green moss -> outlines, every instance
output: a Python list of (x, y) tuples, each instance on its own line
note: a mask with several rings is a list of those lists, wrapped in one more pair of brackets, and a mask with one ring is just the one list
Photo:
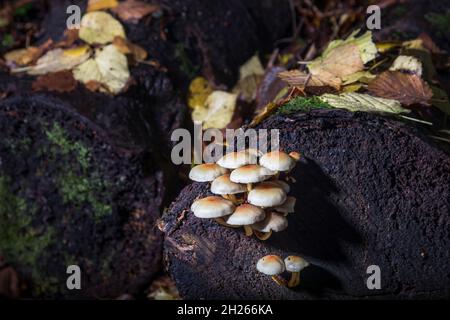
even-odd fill
[(308, 112), (314, 109), (318, 109), (333, 108), (329, 104), (321, 100), (317, 96), (311, 97), (299, 97), (294, 98), (282, 106), (278, 109), (277, 114), (289, 114), (299, 112)]
[(58, 189), (63, 199), (63, 203), (71, 204), (79, 208), (86, 204), (91, 206), (94, 219), (97, 221), (113, 212), (111, 205), (100, 202), (97, 197), (110, 187), (109, 183), (101, 179), (98, 171), (90, 167), (91, 155), (89, 150), (85, 145), (80, 142), (74, 142), (69, 139), (64, 129), (55, 123), (51, 130), (47, 130), (46, 134), (50, 142), (56, 146), (50, 151), (55, 159), (59, 154), (70, 157), (74, 156), (82, 170), (82, 173), (77, 173), (74, 167), (61, 164), (60, 174), (57, 180)]
[(32, 220), (36, 210), (34, 207), (29, 207), (25, 200), (11, 192), (9, 178), (0, 174), (0, 250), (7, 260), (12, 262), (20, 266), (29, 268), (34, 286), (33, 289), (40, 292), (49, 292), (55, 289), (50, 278), (43, 274), (39, 270), (39, 263), (47, 248), (52, 243), (55, 232), (53, 228), (47, 227), (43, 230), (37, 231), (32, 225)]
[(450, 33), (450, 10), (447, 10), (446, 12), (442, 14), (434, 13), (426, 13), (425, 18), (437, 32), (438, 32), (439, 36), (449, 35)]

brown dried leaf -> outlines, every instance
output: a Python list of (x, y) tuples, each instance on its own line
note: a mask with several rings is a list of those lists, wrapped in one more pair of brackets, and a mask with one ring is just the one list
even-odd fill
[(48, 91), (65, 92), (69, 92), (75, 89), (77, 85), (77, 81), (75, 80), (71, 71), (61, 71), (47, 74), (40, 76), (33, 82), (32, 87), (33, 91)]
[(380, 97), (400, 101), (403, 105), (408, 106), (416, 104), (429, 105), (433, 94), (431, 89), (426, 82), (423, 81), (420, 77), (415, 74), (408, 74), (397, 71), (385, 71), (377, 76), (369, 85), (368, 88), (369, 92), (374, 95)]
[(119, 4), (117, 0), (89, 0), (87, 10), (87, 12), (103, 10), (108, 9), (116, 8), (118, 5)]
[(140, 62), (144, 61), (147, 57), (148, 55), (145, 49), (144, 49), (138, 45), (134, 44), (127, 40), (121, 37), (116, 37), (114, 38), (113, 43), (119, 50), (122, 53), (127, 55), (131, 55), (135, 61)]
[(124, 21), (137, 23), (141, 19), (146, 16), (160, 10), (160, 8), (158, 5), (150, 4), (141, 1), (135, 0), (127, 0), (120, 3), (117, 7), (111, 10), (118, 15), (120, 19)]
[(304, 88), (308, 86), (323, 86), (324, 84), (316, 77), (311, 74), (308, 74), (299, 70), (288, 70), (290, 71), (285, 71), (278, 73), (278, 77), (282, 80), (286, 82), (291, 86), (296, 86)]
[(85, 87), (92, 92), (96, 92), (101, 90), (100, 89), (104, 86), (101, 83), (95, 80), (91, 80), (85, 83)]
[(60, 48), (68, 48), (72, 46), (79, 38), (79, 30), (77, 29), (66, 29), (64, 32), (64, 38), (55, 44), (55, 47)]
[(40, 49), (37, 47), (29, 47), (25, 49), (20, 49), (14, 50), (9, 52), (4, 55), (5, 60), (10, 63), (12, 62), (19, 66), (25, 66), (30, 64), (38, 58), (41, 53)]

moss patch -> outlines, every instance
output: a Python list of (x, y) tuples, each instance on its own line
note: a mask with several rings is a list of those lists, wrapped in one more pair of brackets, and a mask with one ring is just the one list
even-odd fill
[(76, 207), (80, 208), (85, 205), (89, 205), (91, 207), (94, 219), (98, 221), (112, 212), (112, 205), (98, 201), (99, 196), (105, 193), (111, 185), (107, 182), (100, 178), (102, 176), (94, 167), (89, 170), (91, 158), (91, 154), (88, 148), (80, 142), (74, 142), (69, 139), (64, 129), (55, 123), (51, 130), (47, 130), (46, 134), (50, 142), (54, 145), (51, 151), (53, 157), (56, 158), (60, 154), (67, 157), (75, 157), (81, 169), (79, 173), (74, 167), (61, 164), (60, 173), (57, 180), (58, 190), (63, 199), (63, 203), (71, 204)]
[(320, 109), (333, 108), (329, 104), (321, 100), (317, 96), (311, 97), (299, 97), (294, 98), (282, 106), (278, 109), (277, 114), (290, 114), (298, 112), (309, 112), (314, 109)]
[(39, 293), (44, 292), (51, 292), (56, 290), (54, 280), (41, 273), (39, 267), (42, 257), (45, 253), (46, 248), (51, 244), (55, 234), (54, 228), (47, 227), (41, 232), (32, 227), (32, 220), (36, 210), (34, 207), (29, 207), (25, 200), (11, 192), (10, 187), (10, 182), (8, 177), (0, 175), (0, 252), (5, 256), (7, 260), (21, 266), (29, 267), (31, 271), (31, 276), (33, 284), (33, 290)]

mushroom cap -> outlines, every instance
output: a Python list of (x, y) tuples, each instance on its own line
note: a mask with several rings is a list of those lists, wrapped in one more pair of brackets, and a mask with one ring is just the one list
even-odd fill
[(269, 183), (264, 182), (259, 184), (248, 193), (248, 202), (254, 205), (262, 207), (271, 207), (280, 205), (284, 203), (286, 199), (286, 195), (285, 191), (281, 188), (269, 182)]
[(281, 231), (287, 228), (288, 226), (288, 220), (281, 214), (274, 212), (270, 212), (266, 214), (266, 218), (263, 220), (252, 225), (252, 228), (258, 231), (263, 232), (268, 232), (272, 231), (277, 232)]
[(287, 154), (285, 152), (279, 151), (273, 151), (268, 153), (267, 153), (261, 157), (260, 161), (260, 165), (274, 171), (288, 171), (292, 169), (295, 165), (295, 160)]
[(286, 270), (290, 272), (299, 272), (306, 267), (310, 265), (309, 264), (306, 260), (301, 257), (292, 255), (285, 258), (284, 262), (285, 264)]
[(234, 169), (250, 164), (256, 164), (258, 157), (257, 151), (253, 149), (243, 150), (229, 153), (220, 158), (216, 163), (223, 167), (230, 169)]
[(296, 161), (299, 161), (301, 157), (301, 154), (299, 152), (293, 151), (294, 152), (290, 152), (289, 155), (292, 158)]
[(194, 167), (190, 170), (189, 177), (192, 180), (198, 182), (207, 182), (211, 181), (220, 176), (227, 173), (229, 171), (228, 170), (214, 163), (208, 163), (204, 164), (201, 164)]
[(242, 193), (247, 191), (246, 185), (241, 184), (233, 182), (230, 180), (230, 176), (229, 174), (225, 174), (213, 180), (211, 184), (211, 192), (215, 194), (225, 195), (226, 194), (233, 194)]
[(295, 212), (296, 197), (288, 196), (283, 204), (274, 207), (273, 209), (278, 212), (285, 213), (291, 213)]
[(234, 212), (235, 206), (232, 201), (227, 200), (221, 197), (215, 196), (209, 196), (202, 199), (197, 200), (191, 205), (191, 209), (196, 217), (201, 218), (216, 218), (225, 216)]
[(291, 192), (290, 191), (290, 187), (289, 184), (281, 180), (269, 180), (271, 181), (266, 181), (266, 183), (270, 183), (276, 186), (281, 188), (282, 189), (287, 193)]
[(254, 165), (246, 165), (236, 169), (232, 171), (230, 176), (230, 180), (237, 183), (255, 183), (263, 181), (268, 179), (275, 174), (275, 172), (261, 166), (253, 164)]
[(267, 275), (271, 276), (280, 274), (285, 271), (285, 266), (282, 259), (278, 256), (274, 255), (267, 255), (262, 258), (257, 262), (256, 267), (258, 271)]
[(238, 206), (233, 214), (226, 219), (225, 223), (232, 225), (240, 225), (238, 226), (246, 225), (250, 225), (260, 221), (265, 218), (265, 214), (264, 210), (258, 207), (254, 206), (250, 204), (243, 204)]

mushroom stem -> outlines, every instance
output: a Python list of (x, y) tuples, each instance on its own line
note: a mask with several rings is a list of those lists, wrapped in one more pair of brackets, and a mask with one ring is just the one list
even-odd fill
[(250, 192), (253, 188), (252, 183), (247, 183), (247, 191)]
[(253, 234), (253, 230), (250, 226), (246, 225), (242, 226), (244, 227), (245, 233), (246, 236), (251, 237)]
[(235, 228), (240, 227), (238, 226), (230, 225), (226, 223), (224, 219), (220, 217), (221, 218), (215, 218), (214, 220), (219, 224), (226, 227)]
[(286, 280), (285, 280), (277, 275), (275, 275), (271, 277), (273, 281), (275, 281), (278, 285), (282, 286), (286, 286)]
[(225, 194), (223, 195), (222, 196), (222, 197), (233, 202), (234, 204), (238, 204), (239, 202), (235, 195), (233, 194)]
[(290, 279), (288, 283), (288, 287), (291, 288), (298, 286), (300, 282), (300, 272), (292, 272), (291, 278)]
[(274, 176), (274, 180), (278, 180), (280, 175), (280, 172), (278, 171), (277, 170)]
[(264, 241), (268, 239), (269, 239), (272, 234), (272, 231), (266, 232), (262, 232), (255, 230), (253, 231), (256, 237), (261, 240)]

